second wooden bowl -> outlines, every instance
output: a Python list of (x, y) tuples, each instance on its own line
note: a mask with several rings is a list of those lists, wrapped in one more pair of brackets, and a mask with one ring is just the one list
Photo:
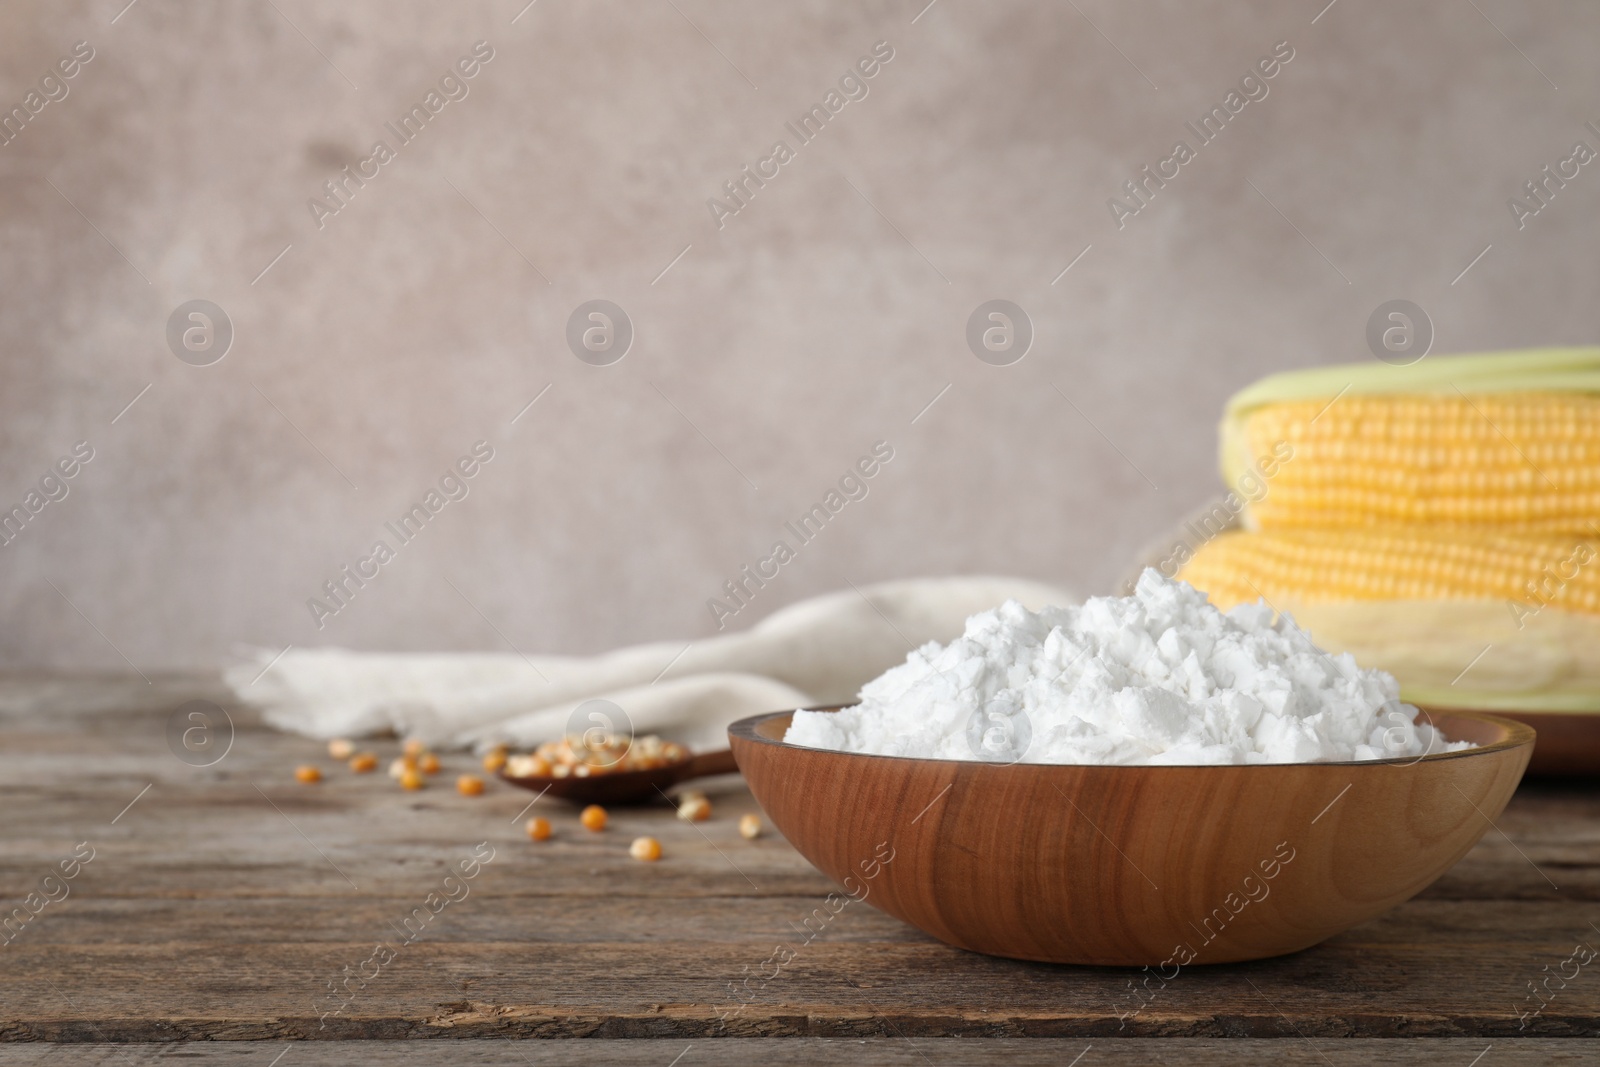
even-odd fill
[(1413, 759), (1350, 763), (1177, 766), (1013, 765), (853, 754), (788, 745), (782, 741), (792, 712), (743, 719), (729, 728), (733, 754), (757, 801), (784, 836), (851, 898), (862, 900), (952, 945), (1002, 957), (1071, 964), (1149, 966), (1168, 974), (1187, 965), (1258, 959), (1301, 950), (1398, 905), (1428, 886), (1470, 850), (1504, 808), (1526, 769), (1535, 733), (1522, 723), (1477, 713), (1436, 714), (1431, 719), (1450, 740), (1471, 740), (1480, 748)]

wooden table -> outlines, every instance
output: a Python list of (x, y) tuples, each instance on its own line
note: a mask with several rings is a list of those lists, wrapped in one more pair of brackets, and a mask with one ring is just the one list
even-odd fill
[[(192, 1060), (231, 1064), (459, 1063), (474, 1064), (949, 1063), (992, 1057), (1014, 1064), (1229, 1063), (1600, 1063), (1600, 958), (1580, 969), (1534, 1018), (1527, 984), (1559, 971), (1580, 941), (1600, 949), (1600, 793), (1593, 783), (1527, 784), (1480, 846), (1430, 889), (1392, 913), (1291, 958), (1189, 970), (1134, 1016), (1126, 971), (1031, 965), (953, 950), (864, 905), (849, 905), (739, 1012), (731, 984), (760, 971), (776, 945), (803, 942), (802, 924), (832, 887), (776, 834), (743, 841), (734, 823), (755, 804), (735, 779), (714, 793), (713, 819), (685, 825), (665, 809), (614, 811), (610, 830), (592, 835), (558, 802), (535, 805), (557, 828), (551, 842), (531, 844), (521, 830), (529, 794), (493, 782), (483, 798), (458, 796), (452, 780), (474, 762), (457, 753), (425, 792), (405, 793), (382, 772), (357, 777), (327, 758), (320, 744), (267, 731), (205, 679), (12, 676), (1, 681), (0, 899), (9, 914), (85, 841), (94, 854), (26, 921), (0, 949), (0, 1063), (143, 1063), (178, 1050)], [(168, 750), (168, 716), (189, 698), (221, 703), (237, 728), (228, 755), (209, 767), (188, 766)], [(666, 856), (654, 866), (629, 859), (627, 843), (646, 832), (662, 840)], [(294, 781), (295, 765), (319, 762), (328, 779), (311, 787)], [(386, 765), (397, 744), (372, 744)]]

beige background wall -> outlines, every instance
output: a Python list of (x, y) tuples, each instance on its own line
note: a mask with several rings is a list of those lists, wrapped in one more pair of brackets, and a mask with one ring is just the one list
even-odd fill
[[(1381, 301), (1406, 296), (1430, 312), (1441, 351), (1596, 339), (1600, 165), (1585, 170), (1519, 233), (1505, 202), (1600, 119), (1600, 7), (1584, 2), (1377, 3), (1263, 3), (986, 2), (905, 0), (713, 3), (709, 0), (547, 0), (456, 3), (98, 0), (0, 6), (0, 103), (8, 110), (80, 39), (96, 56), (0, 155), (0, 505), (17, 504), (52, 462), (86, 439), (95, 457), (0, 555), (0, 661), (11, 665), (161, 668), (219, 663), (236, 644), (569, 651), (713, 631), (706, 602), (880, 439), (895, 457), (736, 622), (848, 582), (950, 572), (1004, 572), (1106, 590), (1134, 551), (1215, 489), (1214, 422), (1226, 396), (1263, 372), (1366, 358), (1365, 320)], [(469, 487), (319, 632), (305, 604), (481, 438), (496, 452)], [(705, 203), (880, 40), (895, 52), (868, 88), (719, 231)], [(306, 204), (479, 39), (495, 54), (470, 85), (319, 231)], [(1295, 59), (1120, 232), (1105, 202), (1282, 40)], [(569, 312), (596, 296), (621, 304), (638, 333), (627, 358), (607, 368), (580, 363), (562, 339)], [(1022, 305), (1037, 330), (1031, 353), (1009, 368), (981, 364), (963, 341), (968, 314), (997, 296)], [(191, 297), (222, 305), (237, 333), (227, 358), (204, 368), (179, 362), (163, 339), (168, 314)]]

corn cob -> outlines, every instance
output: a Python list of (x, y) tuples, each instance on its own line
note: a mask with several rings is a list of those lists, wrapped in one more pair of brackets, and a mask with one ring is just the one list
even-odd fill
[(1590, 531), (1600, 515), (1600, 396), (1561, 394), (1510, 394), (1493, 396), (1347, 397), (1336, 403), (1302, 401), (1265, 406), (1247, 417), (1243, 432), (1251, 456), (1269, 456), (1277, 442), (1288, 441), (1294, 452), (1252, 510), (1257, 528), (1340, 527), (1395, 524), (1492, 524), (1503, 529), (1557, 533)]
[(1265, 380), (1231, 400), (1222, 431), (1224, 476), (1249, 503), (1243, 520), (1248, 528), (1266, 530), (1387, 526), (1487, 526), (1524, 533), (1600, 536), (1600, 349), (1572, 349), (1497, 356), (1449, 357), (1403, 369), (1380, 364), (1290, 373)]
[(1312, 530), (1225, 533), (1202, 546), (1181, 570), (1178, 577), (1207, 592), (1219, 608), (1264, 599), (1272, 606), (1354, 601), (1417, 600), (1489, 600), (1505, 602), (1508, 622), (1519, 623), (1548, 607), (1600, 615), (1600, 567), (1591, 566), (1600, 556), (1600, 540), (1504, 533), (1494, 530), (1426, 530), (1415, 528), (1390, 528), (1378, 531)]
[(1313, 634), (1318, 644), (1334, 653), (1349, 652), (1362, 667), (1386, 669), (1400, 680), (1403, 700), (1424, 706), (1522, 712), (1600, 712), (1600, 661), (1593, 652), (1600, 644), (1600, 616), (1551, 608), (1525, 619), (1525, 626), (1510, 626), (1505, 604), (1497, 601), (1412, 601), (1361, 601), (1292, 605), (1294, 620)]
[(1405, 368), (1374, 363), (1291, 372), (1259, 381), (1230, 400), (1221, 431), (1224, 478), (1237, 494), (1226, 507), (1248, 532), (1225, 532), (1201, 546), (1179, 573), (1223, 607), (1262, 599), (1308, 626), (1324, 646), (1394, 672), (1408, 701), (1447, 707), (1600, 712), (1600, 471), (1600, 347), (1427, 359)]

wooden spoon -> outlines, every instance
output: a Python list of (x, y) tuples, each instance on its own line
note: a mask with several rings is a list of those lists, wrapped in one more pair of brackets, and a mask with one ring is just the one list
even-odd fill
[(642, 770), (593, 774), (585, 777), (513, 776), (501, 771), (499, 777), (513, 785), (579, 804), (625, 805), (647, 803), (663, 797), (667, 789), (680, 782), (708, 776), (739, 772), (730, 749), (697, 754), (665, 766)]

